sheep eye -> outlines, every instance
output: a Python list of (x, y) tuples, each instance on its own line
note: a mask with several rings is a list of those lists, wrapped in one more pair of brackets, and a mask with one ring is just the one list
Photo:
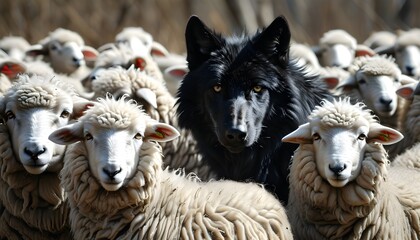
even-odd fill
[(361, 80), (360, 78), (359, 82), (358, 80), (359, 84), (363, 84), (366, 83), (366, 80), (362, 78)]
[(262, 91), (262, 87), (258, 85), (257, 85), (253, 87), (253, 91), (257, 93), (261, 92)]
[(312, 136), (313, 140), (320, 140), (321, 138), (321, 137), (318, 133), (314, 133)]
[(85, 140), (89, 140), (93, 139), (93, 137), (90, 133), (86, 133), (85, 136)]
[(63, 118), (68, 118), (70, 116), (70, 112), (69, 112), (65, 110), (61, 113), (60, 117)]
[(365, 134), (361, 134), (358, 136), (358, 140), (365, 140), (367, 138)]
[(213, 90), (218, 93), (219, 92), (220, 92), (222, 88), (220, 84), (217, 84), (213, 86)]
[(140, 140), (144, 137), (139, 133), (137, 133), (134, 137), (134, 139)]
[(7, 111), (6, 114), (7, 119), (14, 119), (15, 117), (14, 113), (11, 111)]

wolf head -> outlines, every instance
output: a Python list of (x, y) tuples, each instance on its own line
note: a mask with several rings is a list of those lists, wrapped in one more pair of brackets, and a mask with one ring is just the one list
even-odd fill
[[(189, 70), (178, 92), (179, 101), (180, 127), (191, 128), (197, 127), (197, 131), (204, 131), (208, 136), (217, 138), (218, 142), (232, 153), (237, 153), (257, 142), (264, 127), (264, 120), (275, 114), (285, 114), (276, 112), (275, 102), (286, 102), (278, 98), (287, 98), (289, 94), (285, 89), (288, 62), (288, 54), (291, 35), (286, 20), (282, 17), (278, 17), (266, 28), (252, 37), (239, 37), (225, 38), (209, 29), (198, 17), (192, 16), (187, 24), (186, 31), (187, 58)], [(204, 121), (197, 126), (196, 118)], [(276, 92), (277, 98), (273, 100), (272, 92)], [(284, 93), (283, 96), (277, 93)]]

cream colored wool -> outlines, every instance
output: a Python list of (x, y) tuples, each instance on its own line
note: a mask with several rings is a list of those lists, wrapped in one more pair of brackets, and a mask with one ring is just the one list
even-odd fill
[[(360, 172), (354, 180), (341, 187), (334, 187), (318, 173), (313, 144), (301, 144), (295, 152), (290, 170), (290, 191), (287, 209), (290, 222), (293, 228), (293, 232), (296, 239), (414, 239), (420, 239), (420, 171), (406, 168), (390, 167), (387, 153), (381, 144), (372, 142), (366, 144)], [(359, 111), (364, 105), (359, 103), (355, 109), (349, 104), (324, 103), (324, 105), (316, 108), (309, 117), (309, 121), (322, 122), (321, 128), (331, 126), (339, 128), (350, 128), (354, 127), (353, 123), (359, 118), (364, 118), (370, 123), (376, 123), (375, 118), (367, 111)]]
[[(379, 75), (383, 75), (390, 76), (396, 79), (400, 79), (402, 73), (398, 66), (395, 62), (394, 58), (383, 55), (377, 55), (373, 56), (364, 56), (355, 58), (351, 66), (349, 66), (348, 71), (353, 78), (356, 76), (357, 72), (361, 72), (367, 75), (375, 76)], [(400, 120), (400, 116), (404, 110), (404, 104), (405, 100), (398, 96), (397, 111), (391, 116), (387, 117), (385, 116), (381, 116), (380, 119), (381, 124), (391, 127), (395, 129), (400, 129), (401, 124)], [(364, 100), (359, 90), (359, 87), (356, 83), (356, 87), (353, 87), (349, 90), (343, 90), (340, 92), (341, 96), (349, 96), (353, 103)], [(373, 106), (368, 106), (369, 108), (373, 109)]]
[[(127, 70), (120, 68), (112, 68), (103, 72), (93, 83), (92, 88), (95, 93), (95, 98), (100, 97), (105, 97), (107, 93), (115, 94), (122, 89), (128, 89), (129, 97), (134, 99), (140, 103), (147, 114), (156, 120), (168, 124), (177, 128), (178, 124), (176, 114), (175, 99), (160, 82), (138, 70), (131, 68)], [(187, 174), (193, 172), (202, 180), (208, 180), (217, 177), (211, 170), (209, 165), (202, 161), (202, 157), (198, 152), (195, 140), (190, 132), (184, 129), (180, 131), (181, 136), (175, 140), (161, 144), (163, 147), (164, 165), (172, 169), (183, 168)], [(143, 102), (135, 96), (135, 91), (141, 88), (145, 88), (149, 89), (156, 94), (157, 109)]]
[(0, 219), (0, 238), (15, 239), (70, 239), (70, 231), (68, 223), (69, 210), (66, 202), (66, 194), (60, 186), (59, 172), (50, 172), (39, 175), (28, 174), (24, 168), (15, 158), (13, 153), (7, 128), (5, 125), (0, 125), (0, 164), (1, 168), (0, 177), (0, 205), (4, 208), (1, 212)]
[(321, 37), (319, 41), (319, 45), (323, 48), (327, 48), (331, 45), (336, 44), (341, 44), (347, 46), (351, 49), (355, 50), (357, 46), (357, 40), (352, 36), (345, 31), (340, 29), (335, 29), (327, 32)]
[(0, 74), (0, 95), (3, 95), (11, 86), (12, 85), (9, 79), (8, 79), (6, 75), (2, 74)]
[[(181, 174), (162, 169), (161, 147), (157, 143), (144, 141), (140, 150), (136, 173), (118, 190), (110, 192), (104, 190), (101, 185), (91, 172), (84, 141), (69, 146), (64, 160), (65, 164), (62, 173), (62, 183), (69, 196), (69, 202), (71, 209), (70, 220), (75, 239), (90, 239), (94, 238), (121, 239), (211, 239), (293, 239), (284, 209), (279, 201), (260, 186), (253, 183), (239, 183), (231, 181), (224, 181), (205, 183), (198, 182), (196, 178), (186, 178)], [(102, 100), (87, 112), (79, 121), (88, 123), (96, 128), (116, 129), (133, 128), (131, 119), (135, 118), (135, 122), (140, 126), (150, 120), (146, 114), (142, 113), (130, 102), (123, 105), (123, 100), (115, 102)]]
[(86, 150), (82, 141), (69, 146), (65, 158), (65, 165), (62, 172), (63, 185), (69, 196), (69, 201), (71, 209), (70, 220), (75, 239), (174, 239), (293, 239), (290, 226), (284, 209), (278, 200), (261, 187), (252, 183), (239, 183), (231, 181), (217, 181), (206, 183), (202, 183), (167, 170), (162, 170), (162, 160), (160, 144), (145, 141), (142, 145), (136, 174), (125, 186), (114, 192), (106, 192), (90, 172)]

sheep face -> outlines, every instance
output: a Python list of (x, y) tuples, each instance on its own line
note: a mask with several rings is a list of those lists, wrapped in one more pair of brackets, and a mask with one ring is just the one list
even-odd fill
[(358, 71), (356, 75), (356, 81), (361, 95), (364, 101), (368, 107), (372, 109), (375, 113), (381, 117), (388, 117), (394, 115), (397, 109), (398, 99), (396, 92), (397, 89), (401, 84), (398, 78), (393, 76), (385, 75), (377, 75), (377, 76), (366, 73), (362, 71)]
[(106, 191), (116, 191), (127, 184), (130, 179), (134, 176), (137, 166), (141, 160), (139, 157), (143, 141), (156, 141), (163, 142), (171, 140), (179, 136), (179, 132), (174, 128), (166, 124), (160, 123), (151, 119), (135, 106), (132, 101), (125, 102), (124, 98), (119, 100), (107, 99), (95, 104), (95, 107), (86, 111), (85, 115), (77, 122), (61, 128), (53, 132), (48, 138), (55, 143), (66, 145), (79, 141), (83, 141), (89, 161), (90, 170), (92, 174)]
[(400, 47), (396, 46), (395, 55), (396, 61), (401, 70), (403, 74), (410, 76), (420, 76), (420, 48), (417, 46), (413, 45), (409, 45), (407, 46), (402, 46)]
[(363, 111), (357, 104), (352, 111), (349, 103), (345, 101), (343, 102), (328, 103), (324, 104), (325, 108), (319, 107), (311, 114), (309, 123), (301, 125), (298, 129), (284, 137), (281, 141), (302, 144), (313, 144), (315, 156), (315, 162), (318, 173), (333, 187), (343, 187), (348, 183), (354, 180), (359, 175), (367, 143), (374, 142), (385, 144), (392, 144), (402, 139), (402, 134), (395, 130), (381, 125), (375, 121), (369, 111)]
[(335, 44), (324, 49), (321, 54), (322, 65), (325, 66), (331, 66), (345, 68), (349, 66), (354, 58), (355, 54), (355, 50), (348, 46), (341, 44)]
[(139, 158), (139, 153), (145, 130), (145, 125), (140, 123), (133, 128), (115, 129), (98, 128), (90, 124), (85, 124), (83, 132), (84, 130), (85, 145), (88, 153), (89, 165), (93, 175), (99, 180), (104, 189), (108, 191), (116, 191), (125, 184), (134, 174)]
[(313, 139), (313, 143), (315, 151), (316, 160), (316, 164), (319, 174), (330, 183), (333, 187), (343, 187), (349, 182), (355, 179), (359, 174), (366, 144), (366, 138), (368, 134), (369, 126), (368, 122), (364, 119), (358, 119), (357, 123), (349, 128), (345, 127), (330, 128), (316, 123), (311, 126), (311, 134)]
[(68, 42), (62, 43), (56, 40), (51, 40), (48, 45), (49, 56), (51, 60), (51, 66), (56, 72), (69, 74), (75, 71), (80, 67), (85, 65), (86, 63), (84, 59), (84, 55), (81, 47), (77, 43), (73, 42)]

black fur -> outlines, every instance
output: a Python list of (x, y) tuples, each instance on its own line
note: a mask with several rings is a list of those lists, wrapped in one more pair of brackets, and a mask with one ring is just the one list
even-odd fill
[(303, 69), (299, 69), (289, 58), (289, 44), (291, 36), (286, 20), (282, 17), (278, 17), (265, 29), (250, 37), (234, 37), (226, 38), (212, 31), (196, 16), (191, 16), (186, 28), (187, 58), (189, 69), (177, 93), (177, 101), (180, 127), (190, 129), (196, 139), (204, 161), (208, 161), (221, 178), (243, 181), (249, 180), (264, 183), (268, 189), (276, 193), (280, 200), (286, 203), (288, 196), (288, 183), (287, 178), (290, 159), (297, 145), (281, 142), (282, 137), (294, 130), (301, 124), (305, 122), (310, 112), (322, 99), (330, 97), (322, 82), (315, 77), (305, 74)]

